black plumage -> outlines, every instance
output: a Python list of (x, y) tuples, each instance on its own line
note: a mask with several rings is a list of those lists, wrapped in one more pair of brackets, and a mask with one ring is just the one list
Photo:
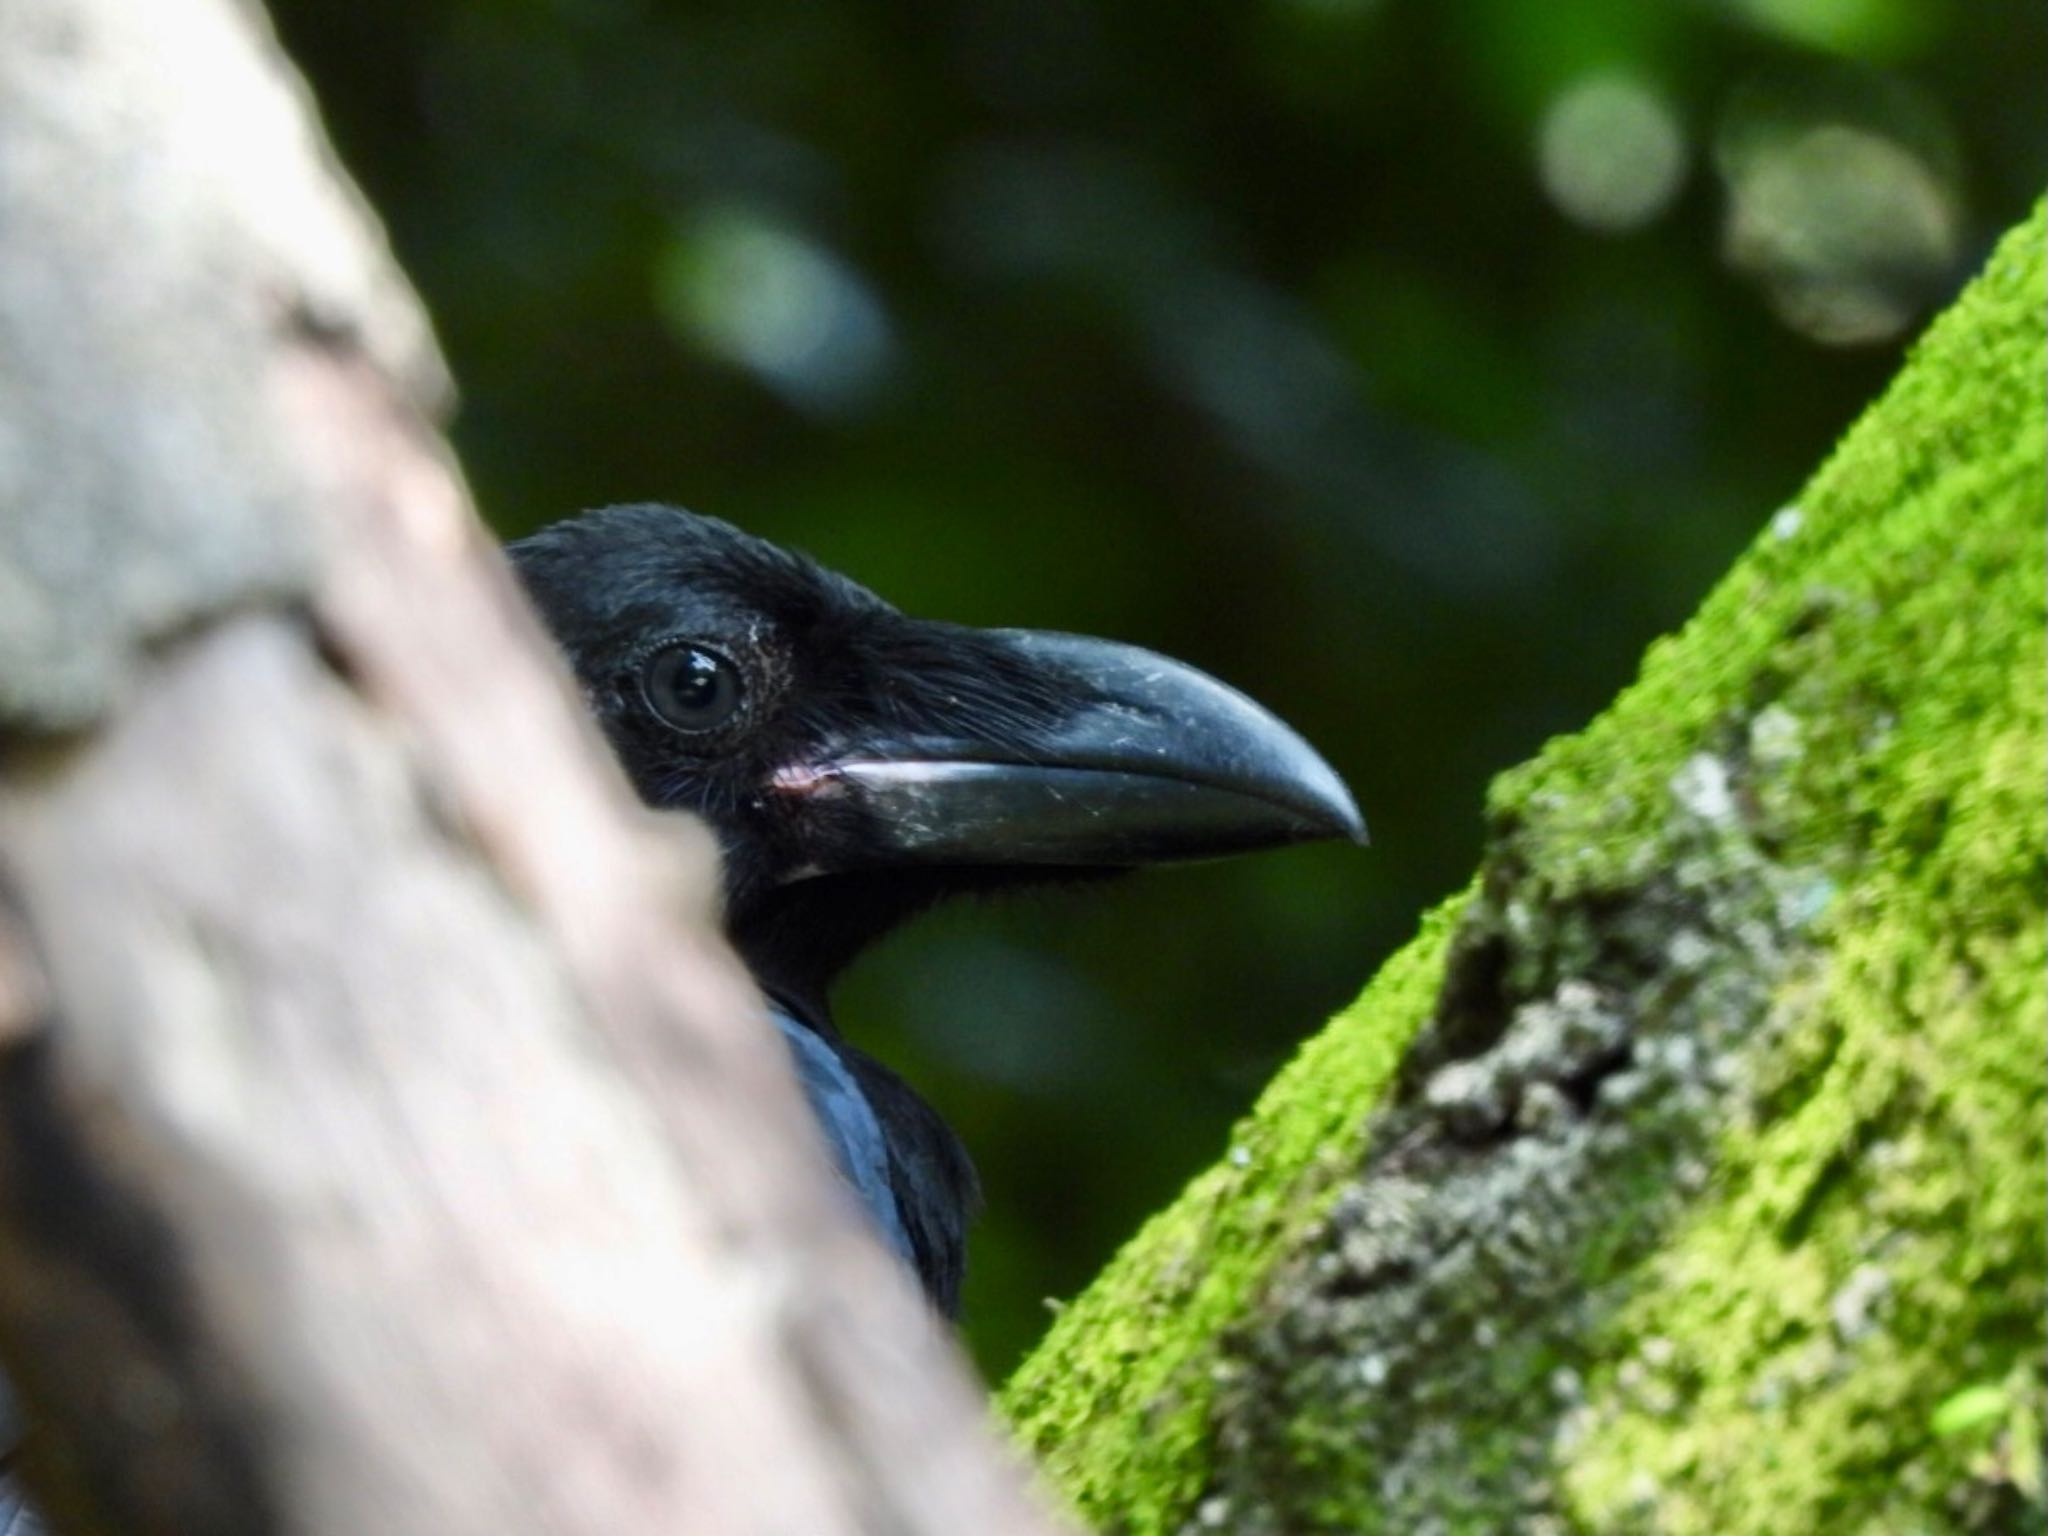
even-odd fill
[[(655, 504), (590, 512), (511, 546), (510, 554), (631, 780), (648, 804), (702, 817), (722, 846), (728, 935), (760, 985), (831, 1154), (851, 1191), (942, 1311), (956, 1311), (976, 1179), (961, 1140), (897, 1075), (841, 1038), (828, 1005), (831, 983), (867, 945), (929, 905), (951, 895), (1336, 835), (1363, 840), (1364, 828), (1343, 784), (1294, 733), (1251, 701), (1179, 662), (1112, 642), (1018, 630), (982, 630), (908, 617), (848, 579), (721, 522)], [(0, 1536), (39, 1536), (43, 1523), (24, 1499), (14, 1465), (21, 1436), (0, 1376)]]
[(865, 947), (925, 907), (954, 894), (1333, 835), (1363, 839), (1363, 826), (1341, 782), (1292, 731), (1243, 696), (1175, 661), (1111, 641), (911, 619), (849, 579), (717, 520), (647, 503), (588, 513), (512, 545), (510, 553), (628, 775), (648, 804), (701, 816), (723, 850), (727, 933), (763, 989), (842, 1174), (941, 1309), (956, 1309), (975, 1180), (962, 1142), (903, 1081), (838, 1034), (828, 1000), (833, 981)]

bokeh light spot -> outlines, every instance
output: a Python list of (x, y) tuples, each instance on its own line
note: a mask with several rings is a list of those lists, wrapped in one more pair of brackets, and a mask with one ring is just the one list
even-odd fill
[(1932, 164), (1905, 144), (1876, 131), (1839, 123), (1824, 123), (1754, 137), (1725, 163), (1729, 200), (1724, 246), (1729, 263), (1761, 283), (1775, 311), (1790, 325), (1824, 344), (1849, 345), (1883, 341), (1901, 332), (1937, 291), (1959, 256), (1960, 212), (1953, 188)]
[(1537, 154), (1541, 182), (1553, 202), (1574, 221), (1604, 232), (1622, 232), (1643, 226), (1668, 207), (1684, 179), (1687, 157), (1685, 138), (1674, 112), (1662, 96), (1632, 76), (1604, 75), (1583, 79), (1562, 92), (1545, 111), (1538, 133)]
[(1736, 8), (1756, 26), (1798, 43), (1858, 59), (1899, 58), (1918, 50), (1943, 22), (1946, 6), (1937, 0), (1736, 0)]
[(745, 368), (797, 405), (830, 413), (856, 408), (870, 396), (887, 368), (892, 348), (889, 321), (879, 301), (852, 268), (795, 230), (745, 207), (727, 206), (703, 213), (674, 235), (658, 256), (655, 283), (657, 301), (666, 324), (699, 350)]

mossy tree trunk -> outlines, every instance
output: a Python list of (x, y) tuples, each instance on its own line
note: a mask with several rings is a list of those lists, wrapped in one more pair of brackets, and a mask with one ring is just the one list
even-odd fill
[(2041, 1529), (2048, 1045), (2044, 1045), (2044, 430), (2044, 217), (2037, 212), (1920, 344), (1898, 380), (1677, 637), (1652, 648), (1639, 679), (1600, 720), (1495, 785), (1480, 874), (1273, 1085), (1222, 1161), (1149, 1225), (1054, 1328), (1005, 1393), (1016, 1429), (1090, 1524), (1101, 1531), (1992, 1532)]

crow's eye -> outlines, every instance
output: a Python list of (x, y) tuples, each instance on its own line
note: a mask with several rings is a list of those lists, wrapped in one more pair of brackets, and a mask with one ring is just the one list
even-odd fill
[(728, 724), (738, 715), (745, 697), (738, 668), (727, 657), (700, 645), (685, 642), (654, 653), (643, 665), (641, 687), (649, 707), (665, 722), (681, 732), (704, 733)]

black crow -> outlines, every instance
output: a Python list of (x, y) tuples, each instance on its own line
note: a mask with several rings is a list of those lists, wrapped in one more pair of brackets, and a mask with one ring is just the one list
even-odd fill
[(1364, 824), (1340, 779), (1295, 733), (1243, 695), (1177, 661), (1111, 641), (1021, 630), (985, 630), (908, 617), (851, 580), (723, 522), (661, 505), (634, 504), (588, 513), (512, 545), (509, 552), (634, 786), (649, 804), (702, 817), (723, 849), (727, 933), (768, 999), (837, 1164), (891, 1246), (915, 1269), (934, 1304), (956, 1311), (975, 1177), (961, 1141), (902, 1080), (839, 1036), (828, 1004), (832, 982), (867, 945), (924, 908), (953, 894), (1336, 836), (1364, 841)]
[[(512, 545), (509, 552), (631, 780), (648, 804), (701, 816), (723, 849), (727, 933), (765, 994), (836, 1164), (886, 1240), (916, 1272), (937, 1308), (956, 1312), (976, 1180), (961, 1141), (901, 1079), (839, 1037), (829, 1010), (829, 986), (863, 947), (945, 896), (1335, 836), (1364, 841), (1364, 825), (1343, 783), (1292, 730), (1243, 695), (1172, 659), (1111, 641), (1020, 630), (983, 630), (907, 617), (852, 581), (715, 519), (645, 503), (590, 512)], [(0, 1383), (0, 1536), (41, 1536), (12, 1465), (20, 1434), (3, 1376)]]

